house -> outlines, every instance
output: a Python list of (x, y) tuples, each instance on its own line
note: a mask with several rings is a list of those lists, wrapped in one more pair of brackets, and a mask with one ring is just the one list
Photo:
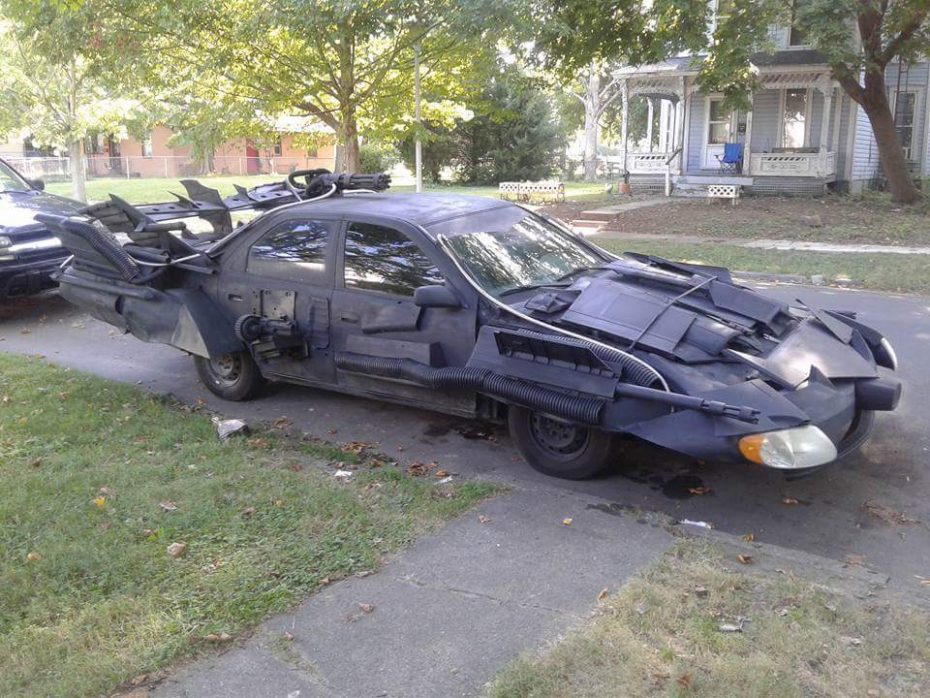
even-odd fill
[[(156, 125), (142, 141), (131, 137), (120, 138), (104, 134), (97, 134), (85, 139), (85, 170), (88, 177), (115, 177), (138, 178), (161, 177), (180, 178), (208, 173), (242, 176), (262, 174), (287, 174), (296, 169), (324, 168), (335, 171), (339, 155), (333, 133), (316, 122), (302, 117), (284, 116), (269, 124), (270, 137), (266, 135), (262, 140), (243, 138), (232, 139), (214, 148), (205, 161), (194, 157), (189, 145), (172, 145), (173, 131), (166, 126)], [(28, 177), (69, 177), (68, 157), (36, 152), (28, 140), (18, 142), (8, 141), (0, 146), (3, 157)]]
[[(750, 110), (728, 111), (721, 95), (701, 92), (696, 81), (701, 56), (681, 55), (653, 65), (623, 67), (614, 73), (620, 84), (624, 121), (631, 99), (648, 99), (656, 116), (645, 144), (632, 144), (623, 132), (623, 163), (634, 191), (662, 191), (667, 179), (680, 194), (711, 184), (737, 184), (757, 194), (819, 194), (828, 189), (859, 191), (880, 177), (878, 153), (867, 116), (831, 77), (831, 71), (819, 54), (808, 46), (804, 32), (792, 27), (772, 27), (772, 38), (777, 51), (753, 56), (759, 87), (752, 95)], [(914, 177), (930, 177), (930, 111), (926, 105), (930, 84), (930, 60), (908, 65), (897, 62), (888, 66), (886, 77), (899, 134)], [(721, 167), (726, 144), (742, 144), (741, 158), (729, 167)], [(731, 156), (740, 149), (730, 147)]]

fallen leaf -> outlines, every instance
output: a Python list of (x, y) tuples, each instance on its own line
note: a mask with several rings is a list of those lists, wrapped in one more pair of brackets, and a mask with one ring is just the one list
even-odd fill
[(799, 500), (793, 497), (787, 497), (783, 498), (782, 503), (786, 505), (797, 505), (800, 503)]
[(163, 511), (168, 512), (176, 511), (178, 507), (175, 502), (168, 500), (159, 503), (159, 506)]
[(368, 603), (358, 603), (359, 607), (362, 612), (368, 614), (372, 613), (375, 609), (375, 605)]
[(249, 518), (254, 515), (257, 511), (255, 507), (250, 506), (242, 510), (241, 515), (245, 518)]
[(148, 675), (146, 674), (141, 674), (129, 680), (130, 685), (135, 686), (139, 686), (146, 682)]
[(729, 623), (723, 623), (718, 626), (718, 631), (725, 633), (735, 633), (742, 632), (742, 625), (737, 625)]
[(331, 584), (332, 580), (328, 577), (324, 577), (319, 583), (323, 586), (327, 586)]
[(185, 556), (187, 551), (187, 544), (184, 542), (173, 542), (168, 546), (166, 551), (168, 555), (174, 558), (180, 558)]
[(741, 564), (748, 565), (753, 563), (753, 559), (752, 556), (744, 554), (740, 554), (736, 556), (738, 560)]
[(253, 448), (264, 448), (268, 447), (269, 443), (267, 440), (259, 437), (255, 437), (246, 440), (246, 445)]
[(222, 632), (218, 634), (210, 634), (204, 637), (205, 641), (216, 643), (224, 643), (232, 640), (232, 636), (225, 632)]
[(562, 523), (565, 526), (571, 526), (574, 520), (570, 517), (565, 517), (567, 518), (563, 518)]
[(105, 509), (107, 501), (105, 496), (98, 496), (92, 499), (93, 505), (100, 509)]
[(42, 557), (39, 553), (35, 552), (29, 552), (26, 557), (27, 562), (31, 563), (41, 561)]
[[(371, 570), (364, 570), (357, 572), (354, 576), (361, 578), (363, 578), (371, 575), (375, 573)], [(381, 542), (380, 540), (377, 542)]]
[(845, 564), (861, 566), (865, 564), (866, 559), (866, 555), (856, 554), (847, 554), (844, 558)]
[(286, 502), (282, 499), (275, 499), (273, 503), (274, 506), (279, 508), (284, 506)]
[(287, 631), (286, 631), (282, 633), (282, 639), (288, 642), (293, 641), (295, 636), (291, 633)]
[(598, 602), (603, 601), (608, 598), (609, 594), (609, 589), (605, 587), (598, 594), (596, 598)]
[(683, 688), (689, 688), (692, 683), (692, 678), (691, 674), (682, 674), (676, 681), (676, 683)]
[(275, 419), (272, 423), (273, 426), (278, 429), (284, 429), (290, 426), (291, 422), (286, 416), (282, 416)]
[(432, 469), (436, 468), (436, 463), (425, 464), (421, 461), (415, 461), (409, 465), (406, 470), (407, 474), (416, 477), (427, 475)]
[(713, 491), (712, 488), (704, 486), (698, 486), (700, 487), (689, 488), (689, 492), (694, 495), (703, 495), (711, 493)]
[(450, 475), (447, 471), (440, 469), (438, 470), (437, 470), (433, 473), (435, 477), (440, 478), (445, 478), (449, 476)]
[(478, 517), (479, 523), (484, 524), (486, 524), (492, 520), (488, 517), (484, 515), (479, 514)]
[(742, 538), (745, 541), (750, 542), (754, 541), (754, 533), (750, 532), (743, 535)]
[(374, 444), (365, 442), (353, 441), (342, 446), (341, 450), (345, 453), (353, 453), (357, 454), (367, 449), (373, 448)]
[(694, 589), (694, 593), (697, 597), (702, 598), (707, 597), (708, 593), (707, 587), (699, 586)]
[(40, 457), (35, 459), (29, 464), (33, 468), (37, 468), (41, 466), (44, 460)]

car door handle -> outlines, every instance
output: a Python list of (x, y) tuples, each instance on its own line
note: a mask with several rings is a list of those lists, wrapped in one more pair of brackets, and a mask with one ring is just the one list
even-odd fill
[(351, 313), (340, 313), (340, 320), (346, 322), (351, 323), (355, 323), (359, 322), (360, 318), (359, 314)]

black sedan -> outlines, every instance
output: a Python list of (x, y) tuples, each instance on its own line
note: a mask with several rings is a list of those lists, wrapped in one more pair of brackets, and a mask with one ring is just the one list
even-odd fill
[(34, 218), (37, 213), (72, 215), (78, 212), (84, 205), (76, 201), (44, 192), (44, 186), (41, 180), (29, 180), (23, 177), (7, 163), (0, 159), (0, 299), (30, 294), (55, 286), (52, 275), (69, 255), (56, 236)]
[[(200, 378), (211, 391), (231, 401), (252, 398), (266, 380), (284, 381), (402, 403), (468, 417), (506, 421), (527, 462), (544, 473), (567, 478), (590, 477), (617, 456), (617, 438), (635, 437), (703, 459), (756, 463), (797, 475), (825, 465), (860, 447), (870, 434), (874, 412), (896, 408), (902, 386), (880, 372), (897, 366), (889, 341), (850, 313), (807, 306), (790, 307), (734, 283), (726, 270), (631, 254), (617, 257), (580, 238), (555, 221), (508, 202), (468, 196), (380, 194), (387, 182), (314, 172), (299, 181), (241, 191), (226, 200), (192, 183), (176, 203), (134, 208), (116, 199), (97, 222), (42, 216), (75, 255), (61, 278), (61, 294), (93, 315), (144, 340), (166, 343), (191, 354)], [(200, 241), (162, 221), (180, 215), (199, 215), (213, 222), (219, 239)], [(228, 211), (248, 206), (268, 211), (240, 229), (230, 229)], [(133, 238), (123, 246), (98, 221)]]

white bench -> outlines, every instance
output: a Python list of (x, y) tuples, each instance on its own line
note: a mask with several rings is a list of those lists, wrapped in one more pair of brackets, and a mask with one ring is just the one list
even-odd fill
[(553, 201), (561, 203), (565, 201), (565, 187), (562, 181), (542, 181), (538, 182), (499, 182), (499, 197), (502, 199), (528, 202), (533, 199), (544, 201)]
[(732, 184), (710, 184), (707, 188), (708, 203), (714, 199), (730, 199), (732, 204), (736, 205), (740, 196), (741, 186)]

